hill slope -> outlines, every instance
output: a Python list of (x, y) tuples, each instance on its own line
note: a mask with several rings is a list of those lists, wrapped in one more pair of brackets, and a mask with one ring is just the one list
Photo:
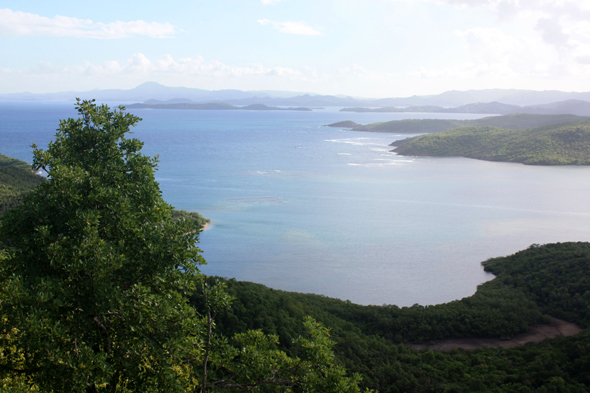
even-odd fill
[(398, 147), (392, 151), (402, 155), (431, 156), (458, 156), (493, 161), (515, 162), (532, 165), (590, 165), (590, 120), (580, 122), (575, 122), (558, 125), (554, 125), (524, 130), (511, 130), (492, 127), (465, 127), (436, 134), (423, 135), (394, 142), (393, 145)]
[(37, 175), (32, 172), (31, 165), (23, 161), (0, 154), (0, 215), (16, 206), (21, 201), (23, 197), (35, 187), (46, 180), (42, 177)]
[[(494, 116), (471, 120), (437, 119), (412, 119), (400, 120), (363, 125), (359, 125), (351, 127), (353, 131), (361, 131), (391, 133), (435, 133), (461, 127), (472, 127), (489, 126), (510, 129), (523, 129), (534, 128), (546, 125), (557, 124), (575, 121), (590, 120), (590, 118), (567, 114), (559, 115), (523, 114), (512, 114), (501, 116)], [(340, 122), (328, 126), (348, 128), (339, 124), (345, 122)]]

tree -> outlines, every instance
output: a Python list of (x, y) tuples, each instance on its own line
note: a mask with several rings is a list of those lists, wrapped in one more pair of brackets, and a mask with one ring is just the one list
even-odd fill
[[(1, 218), (0, 239), (6, 252), (0, 259), (0, 310), (4, 318), (0, 320), (1, 370), (13, 376), (20, 374), (44, 391), (75, 392), (175, 392), (237, 387), (288, 386), (304, 391), (318, 383), (318, 375), (334, 375), (353, 391), (357, 390), (355, 378), (348, 379), (330, 357), (317, 355), (324, 352), (331, 353), (327, 333), (309, 322), (312, 339), (300, 343), (316, 343), (317, 349), (308, 353), (317, 360), (291, 359), (278, 352), (271, 352), (272, 338), (257, 332), (246, 332), (231, 345), (228, 339), (214, 336), (212, 314), (201, 317), (187, 302), (187, 296), (206, 285), (197, 267), (204, 262), (197, 247), (198, 233), (194, 220), (172, 219), (170, 205), (164, 202), (154, 176), (157, 160), (140, 154), (142, 142), (124, 136), (141, 119), (125, 112), (123, 106), (113, 112), (105, 105), (78, 100), (76, 105), (81, 118), (62, 120), (55, 138), (45, 151), (34, 146), (34, 168), (46, 171), (48, 178), (16, 208)], [(218, 287), (206, 302), (215, 308), (227, 307), (230, 300)], [(207, 364), (226, 371), (227, 380), (208, 383)], [(245, 370), (255, 370), (266, 379), (260, 381), (241, 374), (238, 364), (246, 365)], [(290, 372), (279, 379), (267, 378), (284, 372), (287, 363)], [(282, 360), (269, 362), (269, 357)]]

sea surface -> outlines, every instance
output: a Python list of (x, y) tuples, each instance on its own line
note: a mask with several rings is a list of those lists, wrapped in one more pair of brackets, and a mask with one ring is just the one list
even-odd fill
[[(479, 284), (494, 277), (484, 272), (480, 264), (488, 258), (508, 255), (536, 243), (590, 240), (590, 167), (545, 167), (481, 161), (463, 158), (402, 157), (390, 152), (389, 144), (405, 135), (353, 132), (321, 126), (348, 119), (362, 124), (406, 118), (476, 118), (484, 115), (344, 113), (331, 108), (309, 112), (273, 111), (209, 111), (137, 109), (130, 111), (144, 119), (133, 130), (133, 136), (144, 142), (144, 154), (160, 156), (157, 177), (165, 200), (177, 208), (199, 212), (213, 221), (211, 227), (200, 235), (200, 247), (208, 264), (200, 269), (205, 273), (261, 283), (276, 289), (320, 294), (363, 304), (429, 305), (442, 303), (472, 295)], [(53, 137), (61, 119), (77, 116), (72, 102), (30, 103), (0, 102), (0, 153), (32, 162), (31, 142), (44, 148)]]

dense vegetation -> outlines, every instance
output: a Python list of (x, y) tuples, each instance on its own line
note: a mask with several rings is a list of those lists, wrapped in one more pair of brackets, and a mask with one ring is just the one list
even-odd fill
[(31, 165), (19, 160), (0, 154), (0, 215), (18, 205), (24, 196), (32, 190), (36, 186), (44, 182), (44, 178), (33, 173)]
[(402, 155), (457, 156), (495, 161), (517, 162), (532, 165), (590, 165), (590, 121), (583, 121), (542, 127), (525, 130), (510, 130), (491, 127), (466, 127), (437, 134), (423, 135), (395, 142), (391, 145), (397, 146), (395, 152)]
[(471, 120), (439, 119), (408, 119), (362, 125), (350, 126), (340, 126), (346, 128), (351, 128), (355, 131), (381, 132), (386, 133), (437, 133), (452, 129), (463, 127), (478, 127), (487, 126), (508, 129), (526, 129), (539, 127), (547, 125), (558, 124), (576, 121), (588, 120), (590, 118), (567, 114), (561, 115), (552, 115), (524, 114), (520, 113), (501, 116), (494, 116)]
[[(416, 351), (398, 342), (429, 341), (442, 337), (506, 337), (527, 329), (530, 324), (543, 320), (543, 313), (577, 323), (584, 327), (589, 326), (590, 298), (590, 243), (563, 243), (540, 246), (536, 245), (510, 256), (484, 261), (485, 269), (497, 275), (495, 279), (480, 286), (474, 296), (454, 302), (429, 307), (363, 306), (316, 295), (293, 293), (270, 289), (258, 284), (227, 280), (228, 290), (235, 298), (232, 308), (218, 318), (218, 328), (226, 334), (243, 329), (259, 329), (279, 336), (282, 348), (289, 352), (298, 353), (289, 343), (302, 332), (298, 322), (302, 315), (310, 315), (331, 329), (332, 338), (336, 341), (335, 352), (348, 370), (360, 373), (363, 377), (362, 386), (377, 389), (381, 392), (428, 392), (441, 391), (464, 392), (534, 392), (590, 392), (590, 331), (586, 330), (577, 336), (555, 339), (511, 349), (491, 348), (472, 351), (456, 350), (450, 352)], [(191, 300), (199, 310), (202, 299), (196, 294)]]
[(590, 327), (590, 243), (572, 243), (570, 244), (551, 244), (543, 246), (533, 245), (528, 249), (507, 257), (491, 259), (482, 263), (487, 271), (497, 275), (497, 280), (501, 281), (503, 285), (521, 289), (526, 292), (533, 301), (540, 306), (543, 312), (570, 321), (575, 322), (584, 327)]

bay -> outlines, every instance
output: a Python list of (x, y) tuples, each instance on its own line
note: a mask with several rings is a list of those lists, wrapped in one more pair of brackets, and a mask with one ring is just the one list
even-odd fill
[[(472, 295), (478, 284), (493, 278), (480, 267), (480, 262), (492, 257), (511, 254), (534, 243), (590, 240), (590, 167), (538, 167), (455, 158), (402, 157), (389, 152), (391, 142), (407, 136), (346, 131), (321, 126), (343, 120), (352, 120), (362, 124), (406, 118), (457, 118), (456, 114), (425, 114), (343, 113), (331, 108), (312, 112), (198, 111), (136, 109), (131, 111), (144, 119), (133, 131), (133, 136), (145, 142), (144, 154), (160, 156), (157, 177), (165, 200), (177, 208), (199, 212), (212, 220), (211, 228), (200, 235), (200, 245), (208, 265), (202, 267), (203, 273), (262, 283), (276, 289), (321, 294), (363, 304), (438, 304)], [(0, 102), (0, 153), (31, 162), (31, 142), (43, 147), (53, 138), (59, 119), (77, 116), (72, 103), (22, 103)], [(467, 115), (460, 118), (475, 118), (483, 116)]]

